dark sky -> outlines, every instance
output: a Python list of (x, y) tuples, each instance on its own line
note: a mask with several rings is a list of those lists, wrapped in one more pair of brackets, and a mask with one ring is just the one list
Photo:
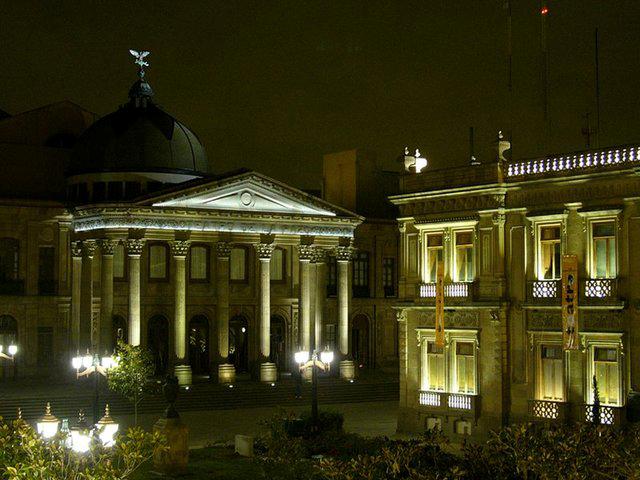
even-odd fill
[[(492, 142), (498, 129), (509, 130), (509, 106), (506, 84), (506, 14), (502, 0), (336, 1), (131, 1), (38, 1), (3, 1), (0, 8), (0, 108), (13, 114), (67, 98), (103, 116), (126, 100), (126, 93), (136, 74), (128, 48), (151, 50), (148, 78), (161, 105), (200, 135), (216, 173), (244, 166), (307, 188), (317, 187), (323, 153), (358, 147), (374, 151), (389, 168), (404, 146), (419, 147), (435, 166), (468, 162), (468, 127), (474, 124), (480, 160), (492, 159)], [(601, 145), (640, 142), (640, 0), (549, 0), (548, 29), (549, 71), (549, 134), (545, 135), (542, 110), (540, 0), (513, 0), (513, 124), (514, 156), (523, 157), (584, 148), (583, 115), (589, 111), (595, 117), (594, 70), (594, 28), (600, 32)]]

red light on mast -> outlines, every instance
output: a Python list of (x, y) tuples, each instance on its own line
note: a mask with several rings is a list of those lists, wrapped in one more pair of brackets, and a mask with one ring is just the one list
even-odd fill
[(540, 11), (541, 15), (547, 15), (549, 11), (547, 6), (543, 6)]

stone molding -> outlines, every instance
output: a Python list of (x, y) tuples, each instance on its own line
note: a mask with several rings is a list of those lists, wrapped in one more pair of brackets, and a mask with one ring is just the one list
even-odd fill
[(145, 240), (141, 239), (128, 239), (124, 241), (124, 242), (127, 253), (130, 256), (141, 256), (144, 247)]
[[(455, 328), (465, 327), (478, 328), (480, 324), (479, 315), (477, 312), (464, 312), (460, 311), (452, 312), (445, 311), (445, 329), (448, 327), (457, 327)], [(419, 317), (420, 326), (435, 327), (435, 312), (422, 313)]]
[(173, 256), (178, 258), (182, 257), (186, 257), (191, 243), (189, 240), (175, 240), (170, 242), (172, 254)]

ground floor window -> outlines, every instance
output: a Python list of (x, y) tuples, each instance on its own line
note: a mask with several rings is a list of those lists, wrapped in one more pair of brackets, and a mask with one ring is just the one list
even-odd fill
[[(617, 347), (602, 346), (593, 348), (593, 375), (595, 378), (599, 393), (600, 402), (604, 405), (621, 406), (621, 401), (620, 394), (621, 390), (620, 379), (620, 371), (619, 352)], [(593, 392), (593, 384), (591, 389)]]

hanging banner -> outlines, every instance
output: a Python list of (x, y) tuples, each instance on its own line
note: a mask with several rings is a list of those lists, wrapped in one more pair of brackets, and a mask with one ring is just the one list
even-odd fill
[(578, 328), (578, 263), (576, 255), (563, 255), (561, 267), (562, 275), (562, 312), (563, 334), (563, 344), (565, 350), (579, 349)]
[(435, 315), (435, 344), (439, 347), (444, 347), (445, 340), (444, 331), (444, 261), (439, 261), (437, 266), (436, 283), (436, 292)]

